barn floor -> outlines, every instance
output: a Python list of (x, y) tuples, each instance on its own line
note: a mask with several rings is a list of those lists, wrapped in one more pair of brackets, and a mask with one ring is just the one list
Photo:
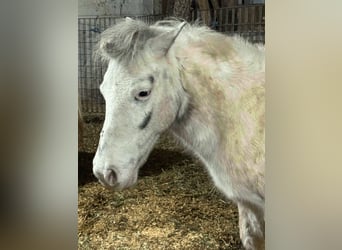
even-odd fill
[(92, 160), (97, 145), (98, 137), (102, 123), (86, 123), (84, 130), (84, 146), (80, 149), (79, 158), (78, 231), (78, 249), (85, 249), (206, 249), (241, 249), (241, 243), (239, 239), (238, 224), (238, 214), (236, 206), (222, 197), (215, 189), (207, 173), (199, 163), (182, 152), (172, 141), (168, 136), (163, 136), (146, 163), (140, 171), (138, 183), (132, 188), (119, 192), (114, 192), (106, 189), (100, 185), (92, 174)]

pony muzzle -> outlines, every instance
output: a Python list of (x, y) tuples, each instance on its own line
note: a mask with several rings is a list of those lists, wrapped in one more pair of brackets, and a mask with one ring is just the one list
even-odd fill
[(112, 169), (105, 169), (103, 172), (104, 181), (110, 186), (113, 187), (117, 184), (117, 176), (114, 170)]
[(110, 189), (114, 189), (119, 191), (123, 189), (127, 188), (135, 184), (137, 180), (137, 173), (134, 171), (123, 172), (123, 173), (116, 171), (114, 167), (110, 166), (103, 169), (98, 169), (94, 168), (93, 170), (94, 174), (101, 184), (106, 187)]
[(118, 182), (117, 174), (116, 174), (115, 170), (111, 169), (112, 168), (100, 169), (96, 169), (94, 166), (93, 171), (93, 172), (95, 176), (101, 184), (109, 188), (114, 188), (117, 186)]

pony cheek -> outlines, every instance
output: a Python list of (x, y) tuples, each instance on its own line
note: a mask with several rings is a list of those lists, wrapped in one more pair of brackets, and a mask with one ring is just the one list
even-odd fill
[(170, 98), (168, 98), (164, 100), (160, 103), (159, 115), (158, 113), (159, 120), (162, 125), (163, 129), (165, 129), (169, 127), (171, 125), (175, 118), (176, 114), (176, 107), (173, 102)]

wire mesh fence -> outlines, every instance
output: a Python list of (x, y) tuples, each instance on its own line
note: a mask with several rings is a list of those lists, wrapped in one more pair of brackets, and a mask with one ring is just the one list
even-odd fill
[(228, 35), (233, 35), (237, 34), (254, 43), (265, 43), (265, 9), (264, 4), (248, 4), (243, 5), (239, 5), (232, 7), (228, 7), (216, 9), (204, 10), (196, 10), (192, 12), (191, 20), (199, 19), (208, 26), (216, 31), (224, 33)]
[[(95, 63), (93, 57), (93, 49), (99, 40), (101, 32), (113, 25), (122, 17), (103, 16), (99, 17), (79, 17), (78, 22), (78, 32), (79, 38), (78, 42), (79, 62), (79, 67), (78, 86), (80, 102), (80, 109), (84, 117), (103, 117), (105, 110), (105, 103), (103, 98), (99, 91), (99, 85), (101, 84), (107, 65)], [(225, 8), (206, 10), (196, 10), (192, 11), (191, 16), (192, 21), (199, 20), (213, 29), (229, 35), (238, 34), (250, 41), (256, 43), (264, 43), (265, 39), (265, 11), (264, 4), (255, 4), (251, 5), (245, 5)], [(153, 23), (164, 18), (162, 15), (151, 15), (147, 16), (138, 16), (133, 18), (142, 20), (148, 23)]]

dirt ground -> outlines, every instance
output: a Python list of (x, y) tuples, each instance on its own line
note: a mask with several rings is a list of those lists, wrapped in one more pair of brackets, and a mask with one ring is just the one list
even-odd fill
[(140, 171), (138, 183), (133, 187), (120, 192), (111, 191), (101, 186), (92, 174), (92, 161), (97, 145), (99, 133), (102, 125), (100, 121), (85, 124), (84, 131), (84, 144), (79, 150), (79, 167), (78, 224), (78, 249), (85, 249), (181, 249), (241, 249), (241, 243), (239, 239), (237, 206), (224, 198), (215, 188), (204, 168), (198, 161), (192, 158), (176, 145), (168, 135), (163, 136)]

